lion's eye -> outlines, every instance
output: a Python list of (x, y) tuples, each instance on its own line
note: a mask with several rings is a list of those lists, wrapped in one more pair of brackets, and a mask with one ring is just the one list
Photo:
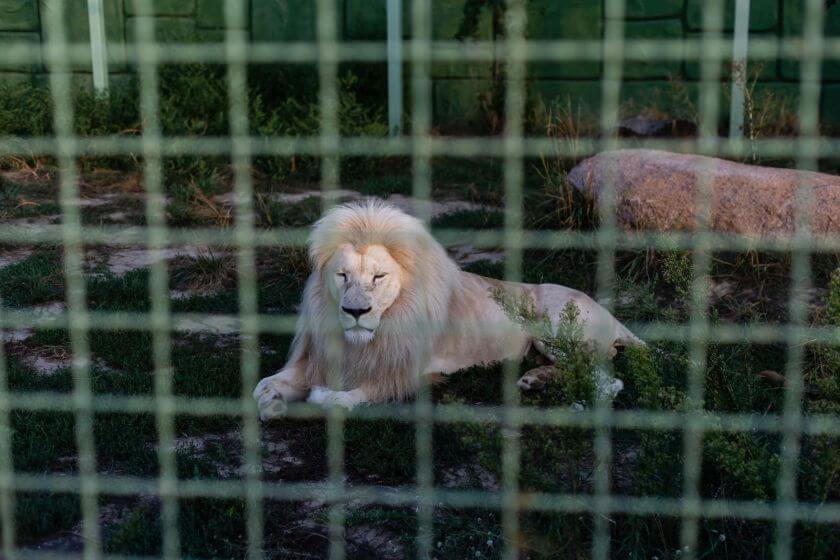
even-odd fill
[(347, 277), (346, 273), (342, 272), (338, 272), (337, 275), (339, 277), (344, 281), (346, 282), (347, 278)]
[(376, 282), (379, 280), (380, 280), (386, 276), (388, 275), (386, 274), (382, 273), (384, 274), (378, 274), (373, 276), (373, 281)]

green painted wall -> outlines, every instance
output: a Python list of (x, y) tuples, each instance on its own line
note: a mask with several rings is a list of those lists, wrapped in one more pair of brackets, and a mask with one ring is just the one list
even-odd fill
[[(492, 63), (434, 63), (432, 68), (435, 118), (440, 123), (480, 119), (497, 84), (498, 67)], [(658, 103), (665, 112), (675, 101), (674, 84), (678, 84), (682, 96), (696, 99), (700, 70), (697, 61), (625, 61), (623, 101), (633, 104)], [(666, 39), (699, 38), (702, 27), (705, 0), (626, 0), (625, 35), (630, 38)], [(605, 28), (603, 4), (600, 0), (528, 0), (528, 38), (539, 39), (601, 39)], [(47, 32), (43, 23), (47, 11), (59, 1), (65, 2), (68, 39), (79, 42), (88, 40), (88, 22), (85, 10), (87, 0), (0, 0), (0, 45), (20, 42), (37, 45), (46, 39)], [(528, 65), (531, 96), (547, 102), (567, 99), (597, 112), (603, 65), (593, 61), (540, 62)], [(152, 0), (158, 40), (220, 42), (225, 36), (224, 0)], [(246, 23), (252, 42), (315, 40), (315, 0), (249, 0), (249, 14)], [(753, 37), (797, 37), (802, 33), (805, 0), (751, 0), (751, 31)], [(385, 40), (385, 0), (336, 0), (336, 24), (341, 40)], [(789, 99), (795, 107), (800, 67), (797, 61), (772, 60), (751, 63), (750, 71), (757, 74), (761, 89)], [(133, 41), (137, 10), (136, 0), (104, 0), (107, 32), (112, 49), (121, 49)], [(432, 34), (435, 39), (455, 39), (461, 29), (467, 2), (491, 5), (494, 1), (456, 0), (433, 0)], [(840, 126), (840, 60), (834, 58), (823, 63), (822, 120), (827, 123)], [(45, 67), (40, 57), (28, 63), (0, 62), (0, 82), (44, 81)], [(499, 24), (487, 6), (481, 8), (469, 35), (461, 40), (491, 40), (500, 33)], [(835, 4), (827, 11), (825, 31), (828, 36), (840, 36), (840, 4)], [(411, 2), (404, 0), (405, 36), (411, 37)], [(117, 83), (131, 75), (128, 66), (111, 65)], [(729, 34), (733, 24), (734, 0), (727, 0), (725, 24)], [(80, 84), (88, 81), (90, 69), (87, 64), (75, 64)]]

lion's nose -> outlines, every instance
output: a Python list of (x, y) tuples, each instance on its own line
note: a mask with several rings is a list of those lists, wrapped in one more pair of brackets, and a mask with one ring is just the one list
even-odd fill
[(351, 308), (342, 306), (342, 310), (346, 313), (352, 316), (358, 320), (359, 317), (371, 311), (371, 307), (363, 308)]

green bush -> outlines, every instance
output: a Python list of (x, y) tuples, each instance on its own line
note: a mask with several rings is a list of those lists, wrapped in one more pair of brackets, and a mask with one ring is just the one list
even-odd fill
[[(320, 107), (317, 103), (307, 102), (291, 97), (284, 100), (276, 106), (271, 106), (259, 95), (253, 95), (250, 108), (252, 133), (263, 136), (317, 137), (321, 129)], [(356, 93), (357, 79), (351, 74), (347, 74), (340, 80), (338, 118), (339, 135), (346, 137), (364, 136), (381, 137), (387, 135), (387, 126), (380, 112), (371, 110), (359, 100)], [(254, 168), (274, 180), (283, 180), (294, 173), (308, 180), (316, 177), (319, 169), (319, 158), (310, 155), (290, 156), (257, 156), (254, 161)], [(343, 179), (371, 172), (375, 164), (375, 158), (354, 158), (344, 161), (342, 171)]]
[(840, 268), (837, 268), (832, 274), (830, 279), (829, 290), (827, 298), (826, 313), (827, 319), (826, 323), (832, 325), (840, 327)]

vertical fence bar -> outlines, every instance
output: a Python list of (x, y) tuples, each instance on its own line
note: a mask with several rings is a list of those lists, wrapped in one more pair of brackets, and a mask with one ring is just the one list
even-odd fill
[[(808, 320), (811, 279), (810, 249), (804, 248), (813, 244), (811, 233), (811, 219), (813, 208), (813, 184), (801, 183), (796, 186), (794, 206), (794, 239), (800, 242), (792, 252), (791, 289), (788, 302), (789, 318), (782, 421), (780, 467), (777, 485), (776, 532), (773, 554), (774, 560), (787, 560), (793, 556), (793, 530), (796, 518), (797, 486), (802, 430), (803, 372), (807, 339), (802, 331)], [(806, 0), (803, 26), (804, 50), (800, 68), (799, 135), (796, 145), (798, 169), (813, 170), (817, 168), (817, 145), (819, 141), (819, 109), (821, 72), (824, 43), (824, 2), (820, 0)]]
[(260, 360), (257, 275), (255, 251), (255, 237), (254, 192), (251, 174), (251, 158), (247, 73), (244, 57), (248, 47), (246, 26), (247, 3), (237, 0), (226, 0), (225, 5), (227, 71), (230, 127), (235, 200), (235, 229), (237, 256), (239, 314), (241, 329), (240, 343), (241, 397), (243, 424), (242, 435), (245, 459), (246, 506), (247, 516), (247, 557), (253, 560), (263, 557), (263, 497), (261, 481), (261, 446), (258, 413), (251, 396), (252, 391), (258, 380)]
[[(15, 510), (15, 484), (12, 439), (10, 393), (8, 367), (2, 330), (0, 330), (0, 531), (2, 531), (2, 557), (8, 560), (15, 560), (17, 556), (15, 548), (16, 530), (14, 514)], [(2, 293), (0, 290), (0, 321), (3, 317), (3, 308)]]
[(403, 110), (403, 81), (402, 70), (403, 66), (402, 45), (403, 38), (402, 27), (402, 0), (387, 0), (387, 53), (388, 97), (388, 121), (390, 134), (394, 136), (401, 134), (401, 122)]
[[(692, 245), (692, 285), (689, 315), (689, 366), (686, 383), (686, 420), (683, 432), (683, 482), (680, 542), (682, 557), (690, 560), (696, 557), (701, 509), (701, 499), (699, 489), (703, 450), (703, 433), (702, 424), (708, 340), (709, 272), (711, 260), (708, 231), (711, 212), (711, 183), (709, 170), (697, 169), (694, 209), (696, 229)], [(715, 155), (719, 145), (718, 132), (721, 64), (723, 53), (713, 46), (720, 40), (723, 26), (723, 0), (712, 0), (704, 5), (702, 42), (700, 66), (701, 75), (699, 139), (701, 153)]]
[[(324, 197), (322, 206), (326, 209), (334, 204), (340, 177), (339, 159), (338, 155), (339, 133), (338, 109), (339, 105), (337, 35), (337, 23), (336, 0), (317, 0), (317, 21), (316, 30), (318, 50), (319, 102), (321, 120), (320, 137), (321, 175), (321, 186)], [(329, 511), (329, 557), (333, 560), (342, 560), (346, 554), (344, 524), (345, 520), (344, 453), (344, 428), (346, 414), (342, 407), (334, 406), (327, 411), (327, 450), (329, 477), (328, 495)], [(343, 341), (333, 336), (328, 342), (330, 346), (326, 380), (328, 387), (335, 391), (342, 390), (341, 369)]]
[(62, 219), (61, 233), (64, 252), (64, 274), (72, 358), (73, 392), (72, 397), (75, 413), (75, 434), (77, 446), (84, 547), (83, 556), (86, 560), (100, 558), (102, 546), (99, 522), (98, 488), (94, 434), (93, 394), (90, 367), (90, 350), (88, 336), (90, 326), (84, 272), (84, 251), (79, 203), (78, 170), (76, 165), (77, 141), (74, 129), (74, 110), (72, 102), (71, 74), (65, 30), (64, 2), (52, 0), (45, 4), (43, 11), (47, 32), (45, 52), (53, 106), (53, 122), (59, 171), (59, 201)]
[(105, 28), (105, 15), (102, 0), (88, 0), (88, 9), (91, 53), (92, 65), (93, 83), (96, 93), (104, 95), (107, 91), (109, 86), (107, 39)]
[[(413, 107), (411, 132), (412, 144), (412, 193), (415, 203), (417, 217), (429, 225), (431, 205), (431, 161), (429, 153), (429, 135), (432, 119), (432, 83), (430, 78), (431, 24), (431, 2), (412, 2), (412, 40), (411, 44), (412, 94)], [(432, 557), (434, 503), (433, 446), (432, 442), (433, 432), (431, 393), (428, 380), (422, 377), (418, 385), (418, 393), (416, 401), (415, 442), (417, 459), (416, 474), (419, 492), (418, 515), (417, 560), (424, 560)], [(401, 85), (397, 95), (402, 96)], [(391, 3), (400, 4), (402, 0), (397, 0)], [(396, 116), (399, 125), (400, 111)], [(422, 376), (424, 372), (417, 372)]]
[[(616, 148), (624, 60), (623, 59), (625, 0), (605, 0), (605, 26), (603, 44), (603, 74), (601, 86), (601, 113), (600, 126), (603, 148), (608, 150)], [(612, 402), (606, 393), (607, 387), (597, 387), (594, 405), (595, 420), (594, 441), (594, 488), (595, 500), (592, 514), (593, 528), (592, 559), (605, 559), (609, 557), (611, 500), (610, 496), (612, 451), (611, 430), (607, 422), (612, 414)], [(608, 303), (614, 299), (616, 232), (616, 185), (617, 171), (612, 164), (606, 170), (607, 180), (598, 204), (599, 226), (599, 239), (596, 276), (597, 290), (597, 300)], [(597, 365), (606, 372), (611, 372), (611, 364), (604, 362)]]
[[(507, 3), (505, 23), (506, 49), (504, 53), (504, 65), (506, 82), (505, 97), (505, 117), (503, 133), (504, 151), (504, 192), (505, 196), (503, 241), (506, 253), (504, 275), (506, 281), (520, 281), (522, 274), (523, 234), (522, 228), (524, 168), (523, 153), (523, 143), (526, 91), (525, 87), (526, 71), (525, 63), (527, 47), (525, 38), (527, 22), (526, 6), (524, 0), (512, 0)], [(504, 413), (501, 426), (502, 446), (502, 529), (504, 541), (503, 559), (513, 560), (519, 556), (519, 483), (521, 444), (521, 420), (516, 411), (520, 403), (520, 394), (516, 381), (519, 371), (518, 364), (509, 359), (503, 367), (503, 397)]]
[(173, 560), (180, 556), (180, 536), (178, 532), (177, 468), (176, 463), (173, 385), (173, 371), (171, 357), (171, 319), (169, 301), (169, 277), (168, 266), (164, 257), (168, 238), (166, 219), (166, 197), (163, 183), (160, 147), (162, 138), (159, 101), (159, 55), (155, 38), (155, 22), (152, 16), (153, 6), (151, 0), (139, 0), (137, 4), (138, 16), (134, 21), (139, 55), (139, 75), (140, 111), (143, 121), (142, 140), (143, 168), (143, 183), (146, 194), (147, 248), (156, 258), (152, 261), (149, 278), (150, 312), (155, 400), (155, 418), (158, 437), (159, 491), (161, 504), (162, 558)]
[(744, 107), (744, 91), (748, 76), (747, 61), (750, 18), (750, 0), (736, 0), (735, 9), (734, 37), (731, 76), (731, 92), (729, 137), (733, 139), (739, 139), (743, 137)]

